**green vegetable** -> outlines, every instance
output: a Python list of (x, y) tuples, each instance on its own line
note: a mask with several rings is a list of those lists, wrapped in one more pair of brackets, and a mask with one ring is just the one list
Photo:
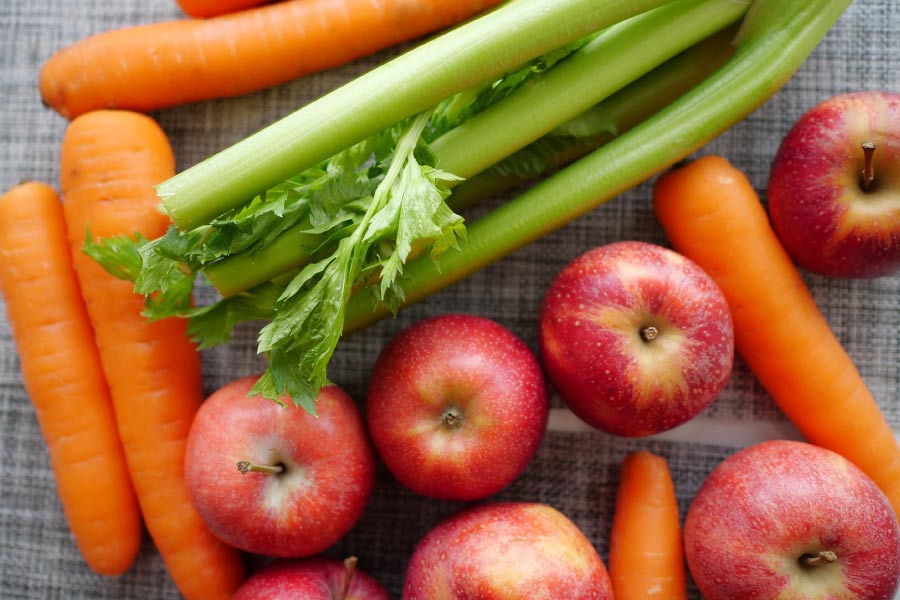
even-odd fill
[[(467, 276), (565, 224), (631, 188), (690, 154), (752, 112), (779, 89), (802, 63), (849, 4), (851, 0), (756, 0), (746, 18), (739, 34), (735, 53), (724, 66), (692, 90), (641, 124), (535, 186), (468, 227), (468, 242), (458, 250), (446, 253), (438, 270), (428, 263), (417, 260), (408, 265), (402, 287), (407, 303), (415, 302)], [(347, 307), (344, 333), (355, 331), (391, 313), (382, 306), (373, 307), (370, 297), (358, 294)]]
[[(182, 219), (197, 225), (183, 231), (173, 227), (165, 236), (139, 246), (142, 268), (135, 278), (136, 290), (148, 297), (147, 313), (154, 318), (177, 313), (190, 319), (189, 330), (203, 345), (226, 342), (235, 323), (247, 319), (270, 319), (260, 333), (260, 351), (267, 353), (269, 368), (253, 390), (274, 399), (286, 393), (310, 412), (342, 330), (356, 328), (469, 273), (589, 209), (598, 192), (585, 187), (591, 182), (603, 193), (634, 180), (663, 157), (617, 143), (645, 129), (643, 124), (608, 145), (616, 147), (615, 160), (595, 162), (592, 155), (535, 189), (513, 203), (519, 210), (503, 207), (475, 224), (476, 239), (466, 239), (461, 219), (445, 202), (460, 173), (472, 176), (565, 124), (568, 139), (603, 135), (595, 115), (569, 120), (693, 43), (742, 16), (748, 4), (731, 0), (679, 0), (583, 39), (575, 39), (493, 82), (481, 75), (433, 109), (410, 115), (373, 134), (357, 126), (358, 115), (342, 115), (349, 125), (335, 136), (349, 145), (321, 158), (314, 154), (333, 147), (318, 134), (284, 133), (293, 148), (247, 174), (248, 183), (222, 204), (210, 205), (204, 186), (196, 196), (185, 193), (177, 203)], [(233, 174), (238, 154), (263, 155), (268, 148), (258, 135), (199, 166), (191, 178), (222, 180)], [(648, 149), (664, 138), (677, 145), (721, 131), (704, 125), (704, 116), (695, 115), (674, 127), (679, 136), (649, 134)], [(190, 307), (190, 290), (197, 273), (206, 274), (228, 297), (210, 306)], [(730, 110), (735, 121), (747, 98), (733, 99), (729, 106), (712, 99), (713, 110)], [(237, 198), (263, 182), (272, 186), (245, 204)], [(756, 82), (747, 74), (726, 80), (747, 90)], [(370, 294), (354, 294), (363, 287), (373, 290), (379, 308), (373, 312)], [(514, 0), (509, 6), (543, 6), (538, 0)], [(398, 114), (393, 106), (377, 111), (375, 120)], [(268, 180), (285, 176), (286, 160), (296, 165), (286, 181)], [(400, 95), (404, 111), (420, 99)], [(745, 30), (741, 49), (756, 46)], [(243, 278), (244, 272), (263, 271), (263, 279)], [(733, 60), (709, 82), (736, 68)], [(592, 163), (585, 173), (577, 171), (582, 163)], [(95, 255), (124, 255), (93, 249)], [(297, 146), (295, 139), (305, 139), (309, 146)]]

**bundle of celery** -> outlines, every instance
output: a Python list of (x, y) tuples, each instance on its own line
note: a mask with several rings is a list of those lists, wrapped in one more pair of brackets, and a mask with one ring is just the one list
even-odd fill
[[(136, 281), (136, 290), (147, 297), (147, 314), (154, 318), (177, 315), (190, 319), (190, 331), (203, 347), (228, 341), (233, 325), (242, 320), (269, 320), (259, 333), (259, 351), (266, 353), (270, 365), (253, 390), (274, 399), (286, 394), (309, 411), (326, 377), (327, 364), (343, 331), (356, 329), (471, 273), (574, 218), (682, 158), (751, 112), (786, 81), (848, 4), (849, 0), (696, 0), (618, 2), (611, 0), (512, 0), (500, 8), (407, 53), (301, 109), (281, 121), (160, 185), (158, 192), (175, 225), (158, 240), (102, 239), (85, 248), (114, 274)], [(612, 138), (610, 142), (466, 229), (452, 208), (454, 187), (467, 177), (473, 182), (460, 186), (463, 204), (511, 180), (537, 175)], [(718, 37), (697, 47), (716, 52), (697, 68), (697, 52), (672, 58), (745, 16), (734, 53), (722, 67), (664, 110), (661, 94), (691, 85), (732, 52)], [(210, 281), (224, 298), (209, 306), (191, 307), (191, 292), (199, 274)]]

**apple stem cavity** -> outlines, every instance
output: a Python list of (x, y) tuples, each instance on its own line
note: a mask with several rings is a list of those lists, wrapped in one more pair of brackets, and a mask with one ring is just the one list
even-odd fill
[(808, 566), (819, 566), (835, 562), (838, 558), (836, 552), (826, 550), (825, 551), (821, 551), (816, 554), (808, 553), (801, 556), (800, 559), (801, 563)]
[(640, 334), (641, 339), (646, 342), (653, 341), (659, 337), (659, 330), (654, 326), (648, 326), (641, 329)]
[(345, 600), (348, 596), (352, 580), (358, 561), (357, 557), (352, 556), (345, 559), (343, 562), (345, 568), (344, 579), (341, 588), (335, 598), (335, 600)]
[(463, 412), (459, 407), (451, 406), (443, 411), (440, 417), (440, 421), (444, 428), (451, 430), (457, 430), (463, 425)]
[(238, 469), (242, 474), (246, 474), (249, 472), (256, 472), (271, 475), (276, 475), (281, 473), (285, 470), (285, 466), (283, 464), (269, 465), (257, 465), (247, 461), (240, 461), (236, 464)]
[(873, 159), (874, 152), (876, 148), (875, 142), (871, 141), (864, 141), (861, 145), (864, 155), (864, 166), (861, 179), (861, 186), (864, 192), (869, 190), (875, 178)]

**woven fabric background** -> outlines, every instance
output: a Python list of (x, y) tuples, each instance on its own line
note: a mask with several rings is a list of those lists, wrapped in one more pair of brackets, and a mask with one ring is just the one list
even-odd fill
[[(625, 440), (590, 431), (557, 412), (538, 455), (524, 475), (496, 498), (547, 501), (572, 517), (606, 558), (610, 522), (620, 463), (627, 452), (643, 447), (669, 459), (683, 515), (708, 471), (739, 447), (765, 437), (795, 437), (794, 431), (739, 359), (731, 380), (714, 405), (692, 424), (654, 439)], [(133, 569), (121, 577), (107, 578), (92, 574), (82, 561), (70, 537), (59, 503), (45, 448), (23, 384), (8, 323), (0, 320), (0, 599), (174, 599), (179, 597), (148, 538)], [(370, 369), (381, 348), (395, 333), (423, 317), (450, 312), (470, 312), (494, 319), (512, 330), (537, 351), (537, 314), (546, 286), (567, 262), (592, 247), (624, 238), (667, 243), (650, 209), (650, 189), (646, 183), (481, 272), (386, 321), (342, 341), (332, 363), (331, 377), (361, 403)], [(31, 0), (27, 2), (0, 1), (0, 187), (4, 190), (24, 179), (43, 180), (58, 187), (59, 145), (67, 122), (41, 104), (36, 84), (39, 67), (54, 51), (85, 36), (115, 27), (180, 17), (174, 0)], [(768, 168), (782, 135), (805, 110), (835, 93), (867, 89), (900, 90), (900, 4), (892, 0), (856, 0), (787, 86), (760, 109), (700, 152), (721, 153), (746, 172), (764, 198)], [(864, 281), (841, 281), (805, 275), (819, 305), (894, 426), (900, 428), (900, 276)], [(397, 48), (334, 70), (240, 98), (213, 101), (161, 111), (154, 115), (170, 137), (181, 170), (398, 53)], [(362, 569), (377, 577), (399, 598), (406, 561), (417, 541), (436, 521), (461, 505), (422, 499), (404, 490), (382, 469), (372, 503), (356, 529), (328, 553), (359, 555)], [(254, 351), (255, 329), (243, 326), (230, 345), (203, 354), (207, 393), (237, 376), (258, 372), (263, 364)], [(465, 216), (473, 219), (501, 199)]]

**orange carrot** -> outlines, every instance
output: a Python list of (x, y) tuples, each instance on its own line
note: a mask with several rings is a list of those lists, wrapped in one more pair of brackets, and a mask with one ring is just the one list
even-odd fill
[(268, 0), (176, 0), (184, 13), (192, 17), (199, 18), (207, 18), (230, 13), (260, 5)]
[(746, 176), (722, 157), (708, 156), (658, 178), (654, 190), (654, 209), (675, 248), (705, 269), (722, 288), (733, 314), (737, 350), (777, 404), (810, 442), (840, 453), (867, 473), (888, 497), (896, 512), (900, 515), (900, 449), (892, 431), (854, 364), (830, 329), (803, 280), (773, 232), (762, 204)]
[(458, 22), (501, 0), (292, 0), (203, 20), (179, 20), (113, 30), (90, 37), (57, 52), (45, 64), (39, 77), (42, 100), (69, 119), (95, 109), (114, 108), (148, 111), (189, 102), (244, 94), (295, 79), (307, 74), (334, 67)]
[(138, 553), (142, 532), (140, 514), (126, 464), (94, 337), (72, 264), (61, 205), (55, 190), (42, 183), (26, 183), (15, 187), (0, 197), (0, 281), (28, 395), (31, 399), (50, 456), (59, 496), (72, 533), (87, 564), (99, 574), (116, 575), (128, 570)]
[(628, 455), (623, 461), (611, 531), (609, 557), (609, 572), (616, 600), (645, 600), (650, 599), (683, 600), (686, 596), (686, 580), (681, 532), (676, 495), (666, 460), (662, 457), (646, 451), (638, 451)]
[(83, 115), (72, 122), (65, 133), (61, 154), (61, 179), (65, 214), (75, 267), (94, 327), (102, 363), (115, 407), (121, 439), (146, 526), (180, 591), (187, 599), (228, 599), (243, 579), (243, 567), (238, 553), (214, 537), (208, 530), (190, 500), (184, 476), (184, 460), (188, 431), (202, 399), (200, 363), (197, 351), (187, 338), (184, 319), (169, 319), (151, 322), (142, 316), (144, 297), (135, 294), (131, 283), (112, 277), (81, 251), (87, 227), (96, 238), (137, 232), (151, 239), (163, 233), (169, 222), (159, 210), (153, 185), (174, 174), (174, 160), (166, 136), (150, 117), (122, 111), (99, 111)]

